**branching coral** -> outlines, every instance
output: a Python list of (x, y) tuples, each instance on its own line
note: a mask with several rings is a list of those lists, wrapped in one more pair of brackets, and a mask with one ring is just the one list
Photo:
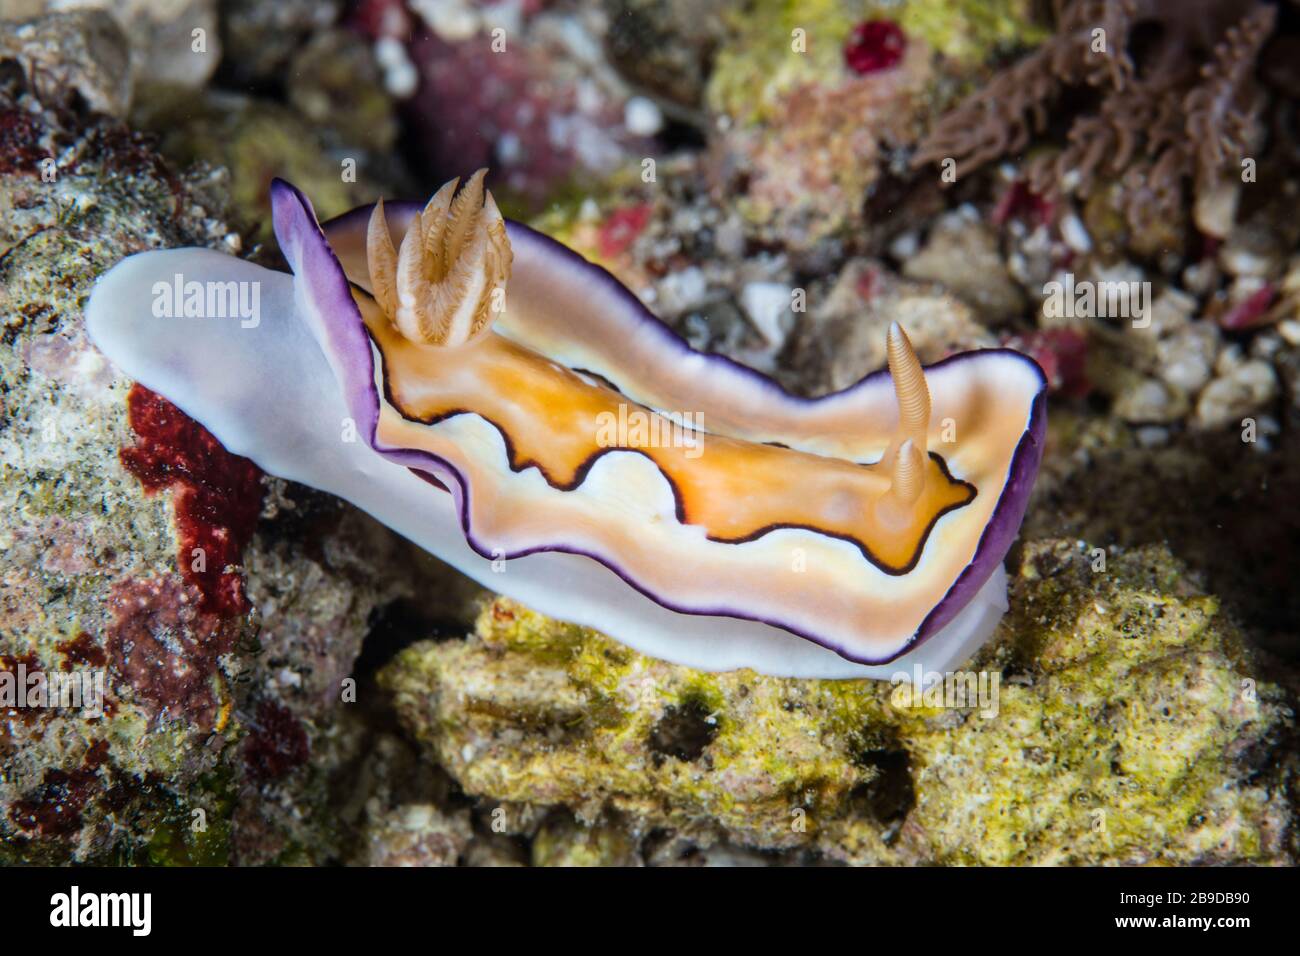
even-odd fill
[(1098, 103), (1093, 110), (1078, 112), (1069, 127), (1064, 149), (1031, 157), (1026, 170), (1032, 189), (1041, 194), (1089, 194), (1100, 181), (1121, 181), (1126, 215), (1135, 229), (1178, 210), (1189, 178), (1194, 185), (1196, 226), (1210, 235), (1223, 236), (1232, 222), (1242, 161), (1263, 144), (1265, 94), (1254, 78), (1261, 50), (1273, 34), (1278, 10), (1260, 2), (1242, 12), (1238, 0), (1056, 0), (1057, 33), (941, 119), (916, 150), (914, 165), (954, 158), (965, 173), (998, 157), (1021, 154), (1036, 136), (1049, 131), (1054, 109), (1067, 107), (1071, 95), (1082, 94)]

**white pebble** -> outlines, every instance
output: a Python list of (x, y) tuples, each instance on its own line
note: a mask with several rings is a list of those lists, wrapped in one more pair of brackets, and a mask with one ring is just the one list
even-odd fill
[(502, 165), (514, 165), (523, 157), (523, 149), (520, 139), (515, 133), (505, 132), (499, 136), (495, 145), (495, 151), (498, 159)]
[(1289, 319), (1281, 322), (1278, 326), (1278, 330), (1282, 338), (1291, 346), (1300, 346), (1300, 320)]
[(624, 123), (629, 132), (638, 136), (653, 136), (663, 128), (664, 118), (658, 105), (651, 99), (641, 96), (634, 96), (627, 101), (624, 108)]
[(659, 301), (663, 302), (666, 311), (682, 313), (699, 307), (705, 300), (708, 290), (708, 283), (702, 270), (696, 266), (691, 266), (685, 269), (670, 273), (659, 282)]
[(418, 72), (407, 54), (405, 47), (400, 41), (390, 37), (384, 37), (375, 42), (375, 57), (384, 74), (384, 86), (393, 97), (404, 98), (413, 94), (418, 86), (419, 78)]
[(1069, 248), (1078, 253), (1088, 253), (1092, 247), (1090, 236), (1083, 222), (1075, 213), (1071, 212), (1060, 219), (1060, 227), (1063, 240)]
[(783, 327), (782, 318), (791, 314), (791, 287), (777, 282), (752, 282), (745, 285), (740, 294), (740, 304), (745, 313), (770, 347), (778, 348), (784, 341), (789, 329)]
[(897, 261), (905, 261), (916, 255), (919, 249), (919, 237), (916, 231), (907, 231), (894, 238), (889, 247), (889, 254)]
[(1157, 426), (1144, 426), (1136, 429), (1136, 438), (1141, 446), (1147, 448), (1161, 447), (1169, 443), (1170, 435), (1168, 428)]

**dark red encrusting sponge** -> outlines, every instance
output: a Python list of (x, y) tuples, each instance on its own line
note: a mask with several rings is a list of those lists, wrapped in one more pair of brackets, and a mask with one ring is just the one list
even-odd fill
[(109, 746), (107, 741), (100, 740), (88, 749), (82, 765), (70, 771), (56, 768), (44, 769), (41, 783), (33, 795), (14, 801), (9, 810), (10, 821), (21, 831), (36, 832), (44, 836), (67, 837), (79, 830), (82, 824), (82, 812), (90, 800), (103, 789), (99, 768), (107, 759)]
[(900, 61), (906, 48), (906, 36), (900, 26), (890, 20), (878, 19), (863, 22), (854, 27), (844, 47), (845, 64), (858, 75), (866, 75), (893, 67)]
[(136, 383), (128, 394), (128, 420), (139, 441), (120, 450), (120, 461), (151, 493), (171, 486), (179, 544), (178, 563), (183, 578), (201, 591), (200, 610), (227, 616), (245, 613), (250, 608), (239, 572), (226, 570), (241, 563), (243, 549), (251, 539), (262, 506), (261, 470), (250, 460), (228, 453), (210, 433), (161, 396)]
[(38, 176), (41, 172), (39, 162), (49, 154), (41, 147), (42, 128), (30, 113), (15, 108), (0, 110), (0, 173), (27, 173)]
[(186, 719), (206, 732), (219, 724), (220, 704), (215, 684), (221, 657), (237, 648), (243, 622), (237, 618), (200, 611), (196, 605), (201, 598), (195, 586), (185, 583), (175, 574), (119, 582), (112, 587), (108, 602), (114, 616), (105, 638), (109, 662), (114, 672), (131, 687), (152, 718)]
[(243, 751), (244, 763), (250, 777), (259, 782), (266, 782), (282, 777), (291, 770), (306, 763), (311, 751), (305, 728), (287, 708), (272, 701), (263, 700), (259, 706)]

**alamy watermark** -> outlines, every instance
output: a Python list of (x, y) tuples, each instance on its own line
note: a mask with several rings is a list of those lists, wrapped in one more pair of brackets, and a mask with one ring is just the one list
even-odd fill
[(597, 444), (603, 448), (684, 448), (686, 459), (699, 458), (703, 450), (703, 412), (678, 413), (670, 417), (629, 406), (625, 403), (620, 403), (617, 414), (609, 411), (600, 412), (597, 416)]
[(998, 715), (1001, 674), (995, 671), (951, 671), (943, 673), (924, 671), (920, 664), (915, 664), (911, 674), (901, 670), (891, 676), (891, 705), (901, 710), (916, 707), (952, 709), (975, 708), (982, 719), (992, 719)]
[(171, 281), (157, 281), (152, 287), (153, 300), (152, 313), (157, 318), (216, 318), (239, 319), (241, 328), (256, 328), (260, 323), (260, 281), (186, 281), (182, 273), (176, 273)]
[(124, 892), (120, 893), (81, 891), (79, 885), (72, 885), (69, 892), (51, 895), (50, 925), (57, 928), (98, 927), (114, 927), (129, 928), (136, 937), (148, 936), (151, 931), (152, 894), (147, 892)]
[(102, 717), (104, 713), (105, 679), (103, 670), (46, 673), (39, 670), (28, 670), (24, 663), (19, 662), (14, 671), (0, 671), (0, 710), (27, 709), (77, 709), (85, 711), (85, 717)]
[(1115, 318), (1130, 319), (1134, 328), (1147, 328), (1151, 322), (1151, 283), (1144, 281), (1105, 281), (1075, 280), (1073, 273), (1066, 273), (1063, 281), (1050, 281), (1043, 286), (1044, 301), (1043, 306), (1044, 315), (1050, 318)]

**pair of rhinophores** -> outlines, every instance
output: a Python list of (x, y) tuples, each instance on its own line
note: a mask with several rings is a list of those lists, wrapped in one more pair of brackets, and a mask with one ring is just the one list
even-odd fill
[[(502, 217), (478, 173), (458, 192), (453, 180), (425, 206), (400, 202), (360, 208), (321, 225), (305, 195), (279, 179), (271, 186), (275, 234), (292, 276), (202, 248), (132, 255), (99, 279), (86, 311), (90, 338), (126, 374), (172, 401), (211, 431), (225, 447), (276, 475), (340, 495), (481, 583), (551, 616), (596, 628), (648, 655), (712, 671), (744, 667), (782, 676), (887, 678), (903, 670), (945, 671), (960, 665), (990, 636), (1007, 605), (1003, 559), (1019, 528), (1042, 451), (1046, 382), (1034, 361), (1009, 349), (966, 352), (923, 369), (899, 325), (888, 332), (888, 368), (843, 391), (814, 400), (793, 396), (762, 375), (721, 356), (695, 352), (608, 273), (554, 240)], [(254, 283), (261, 314), (257, 321), (202, 316), (157, 317), (151, 307), (155, 287), (196, 283), (220, 296)], [(653, 436), (688, 429), (689, 442), (655, 442), (605, 426), (634, 412)]]

